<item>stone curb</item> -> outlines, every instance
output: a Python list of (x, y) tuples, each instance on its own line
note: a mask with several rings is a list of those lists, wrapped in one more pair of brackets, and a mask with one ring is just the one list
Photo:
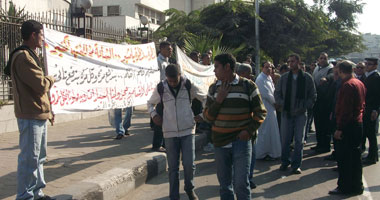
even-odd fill
[[(148, 180), (166, 171), (166, 153), (151, 152), (142, 157), (123, 164), (96, 176), (88, 178), (63, 189), (59, 193), (60, 195), (56, 196), (57, 200), (66, 200), (70, 199), (81, 200), (114, 200), (124, 198), (130, 192), (146, 182)], [(198, 151), (207, 143), (207, 139), (206, 134), (197, 134), (195, 138), (195, 150)]]

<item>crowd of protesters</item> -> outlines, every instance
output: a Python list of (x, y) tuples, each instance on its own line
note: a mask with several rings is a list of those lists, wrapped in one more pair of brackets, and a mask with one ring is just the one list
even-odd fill
[[(179, 199), (179, 166), (181, 160), (184, 171), (184, 187), (189, 199), (199, 199), (194, 191), (195, 157), (195, 139), (196, 125), (203, 126), (214, 152), (221, 199), (251, 199), (251, 190), (257, 186), (253, 181), (253, 174), (256, 158), (270, 161), (280, 159), (281, 163), (279, 170), (287, 171), (290, 165), (292, 174), (301, 174), (303, 151), (314, 120), (317, 143), (313, 148), (317, 154), (331, 152), (331, 143), (333, 139), (333, 152), (325, 160), (337, 160), (339, 176), (337, 188), (328, 193), (333, 194), (363, 194), (362, 171), (362, 164), (370, 165), (378, 162), (378, 150), (376, 137), (380, 107), (380, 76), (377, 70), (378, 58), (368, 58), (357, 64), (347, 60), (336, 62), (329, 62), (328, 53), (320, 53), (316, 63), (305, 65), (298, 54), (290, 54), (285, 64), (275, 67), (269, 60), (263, 63), (261, 73), (255, 77), (253, 73), (258, 65), (254, 65), (249, 54), (242, 63), (237, 63), (235, 57), (228, 53), (219, 54), (214, 57), (211, 50), (204, 52), (192, 52), (188, 55), (194, 62), (214, 67), (216, 81), (210, 85), (207, 94), (181, 74), (181, 67), (170, 60), (173, 50), (172, 45), (166, 41), (159, 44), (158, 64), (160, 72), (160, 81), (148, 102), (148, 110), (152, 121), (151, 125), (154, 132), (152, 147), (153, 151), (166, 152), (167, 156), (169, 176), (169, 199)], [(43, 46), (43, 29), (41, 24), (32, 20), (23, 23), (21, 31), (24, 44), (12, 52), (5, 72), (11, 76), (14, 87), (15, 114), (17, 118), (20, 135), (20, 150), (17, 172), (18, 183), (16, 199), (54, 199), (41, 192), (46, 185), (43, 170), (43, 164), (46, 159), (46, 149), (47, 119), (54, 123), (54, 116), (51, 111), (48, 94), (55, 81), (53, 77), (45, 75), (42, 65), (34, 50)], [(116, 139), (120, 139), (127, 135), (133, 108), (129, 107), (123, 124), (121, 118), (121, 110), (117, 110)], [(368, 154), (362, 163), (362, 157), (365, 153), (367, 137), (369, 142)]]

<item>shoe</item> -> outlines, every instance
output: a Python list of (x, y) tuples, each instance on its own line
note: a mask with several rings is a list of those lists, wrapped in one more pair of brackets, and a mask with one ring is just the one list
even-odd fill
[(266, 155), (268, 156), (265, 156), (263, 160), (268, 161), (274, 161), (277, 159), (270, 157), (272, 156)]
[(49, 196), (46, 195), (42, 197), (35, 200), (56, 200), (56, 198), (53, 198)]
[(313, 150), (320, 149), (320, 147), (318, 146), (314, 146), (309, 149)]
[(279, 169), (281, 171), (286, 171), (288, 167), (288, 165), (284, 165), (282, 163)]
[(125, 135), (119, 134), (118, 134), (115, 139), (117, 140), (121, 140), (124, 136)]
[(253, 181), (249, 181), (250, 183), (250, 187), (251, 189), (255, 189), (257, 186)]
[(152, 148), (152, 151), (159, 152), (161, 152), (166, 153), (166, 149), (164, 147), (161, 147), (157, 148)]
[(128, 130), (126, 130), (124, 134), (126, 136), (130, 136), (130, 134)]
[(371, 165), (376, 164), (377, 161), (374, 159), (370, 159), (366, 158), (363, 162), (363, 165)]
[(292, 169), (292, 174), (301, 174), (302, 172), (300, 168), (294, 168), (296, 169)]
[(343, 195), (346, 193), (342, 192), (337, 186), (337, 188), (328, 192), (328, 194), (333, 195)]
[(189, 200), (198, 200), (198, 197), (193, 190), (189, 191), (186, 191), (187, 196), (188, 194)]

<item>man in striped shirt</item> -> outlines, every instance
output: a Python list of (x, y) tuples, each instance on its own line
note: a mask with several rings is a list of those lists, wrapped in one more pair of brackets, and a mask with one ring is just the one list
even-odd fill
[(264, 120), (266, 116), (266, 111), (257, 87), (253, 81), (238, 76), (234, 71), (236, 60), (231, 54), (221, 54), (215, 57), (214, 71), (217, 79), (216, 83), (212, 84), (209, 89), (204, 115), (205, 119), (212, 124), (212, 138), (215, 148), (215, 155), (217, 167), (217, 175), (220, 185), (220, 195), (222, 200), (233, 199), (235, 192), (238, 200), (247, 200), (251, 198), (249, 179), (249, 173), (252, 148), (251, 139), (256, 137), (255, 132)]

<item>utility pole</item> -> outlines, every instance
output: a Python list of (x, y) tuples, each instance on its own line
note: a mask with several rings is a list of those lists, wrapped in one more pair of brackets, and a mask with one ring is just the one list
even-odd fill
[(258, 20), (259, 12), (259, 0), (255, 0), (255, 8), (256, 12), (255, 23), (255, 33), (256, 49), (255, 66), (256, 78), (260, 72), (260, 53), (259, 36), (259, 18)]

